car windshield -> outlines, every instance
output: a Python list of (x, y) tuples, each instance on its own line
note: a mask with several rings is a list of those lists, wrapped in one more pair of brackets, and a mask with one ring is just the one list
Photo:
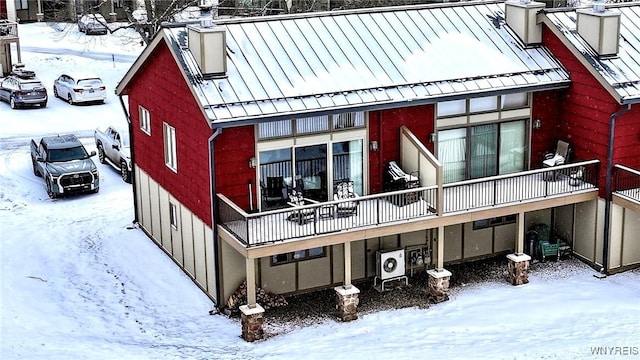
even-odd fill
[(96, 78), (97, 79), (86, 79), (78, 80), (78, 84), (79, 86), (92, 87), (98, 87), (102, 86), (102, 82), (101, 80)]
[(39, 89), (43, 87), (41, 83), (35, 82), (30, 82), (28, 83), (21, 83), (21, 89), (26, 90), (34, 90)]
[(84, 159), (88, 157), (88, 155), (84, 147), (80, 146), (76, 147), (63, 149), (51, 149), (49, 153), (49, 162), (61, 162), (75, 160)]

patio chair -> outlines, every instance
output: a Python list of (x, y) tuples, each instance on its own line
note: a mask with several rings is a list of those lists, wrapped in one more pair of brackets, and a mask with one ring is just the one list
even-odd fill
[(291, 214), (286, 218), (291, 221), (295, 221), (302, 225), (306, 223), (315, 219), (315, 208), (300, 208), (305, 205), (319, 203), (313, 200), (304, 198), (302, 189), (299, 187), (291, 188), (293, 187), (288, 187), (288, 194), (289, 200), (287, 204), (294, 208), (298, 208)]
[[(543, 167), (552, 167), (562, 165), (569, 161), (570, 148), (569, 144), (565, 141), (559, 140), (556, 147), (555, 151), (546, 153), (544, 156), (543, 164), (542, 162)], [(551, 171), (544, 174), (544, 180), (550, 180), (555, 181), (557, 175), (555, 171)]]
[(583, 180), (584, 172), (584, 168), (585, 167), (581, 166), (576, 169), (571, 171), (569, 177), (569, 185), (574, 186), (579, 186), (580, 184)]
[(334, 194), (334, 201), (347, 200), (352, 200), (350, 201), (345, 201), (341, 202), (336, 205), (336, 214), (339, 216), (349, 216), (357, 214), (358, 204), (357, 198), (360, 196), (354, 191), (354, 181), (341, 181), (336, 186), (336, 190)]
[(267, 206), (278, 205), (283, 205), (285, 202), (283, 191), (284, 187), (284, 180), (282, 176), (275, 177), (267, 177), (267, 181), (265, 185), (262, 181), (260, 182), (262, 198)]

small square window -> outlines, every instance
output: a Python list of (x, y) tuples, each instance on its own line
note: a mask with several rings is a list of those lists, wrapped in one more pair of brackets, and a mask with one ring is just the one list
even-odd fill
[(145, 133), (149, 135), (151, 135), (150, 113), (147, 109), (141, 106), (139, 108), (139, 115), (140, 129)]
[(173, 229), (177, 231), (178, 225), (178, 221), (177, 206), (173, 203), (169, 202), (169, 206), (170, 224)]

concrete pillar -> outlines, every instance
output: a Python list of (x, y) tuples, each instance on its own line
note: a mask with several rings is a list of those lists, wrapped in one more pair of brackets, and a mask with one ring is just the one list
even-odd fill
[(259, 305), (257, 304), (252, 307), (245, 305), (239, 307), (241, 314), (242, 338), (248, 342), (252, 342), (256, 340), (261, 340), (263, 337), (264, 309)]
[(512, 285), (521, 285), (529, 283), (528, 279), (529, 265), (531, 258), (529, 255), (523, 254), (510, 254), (507, 255), (508, 263), (508, 272), (509, 280)]
[(355, 320), (358, 318), (357, 309), (359, 302), (359, 295), (360, 291), (356, 287), (351, 285), (352, 286), (339, 286), (334, 288), (336, 295), (336, 316), (344, 322)]
[(432, 269), (427, 271), (428, 277), (428, 283), (429, 297), (432, 302), (437, 303), (443, 302), (449, 300), (449, 286), (450, 278), (452, 274), (448, 271), (444, 269)]

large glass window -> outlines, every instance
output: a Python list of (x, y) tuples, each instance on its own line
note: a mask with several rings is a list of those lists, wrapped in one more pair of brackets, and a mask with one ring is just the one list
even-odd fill
[(354, 182), (354, 191), (361, 196), (363, 192), (363, 140), (351, 140), (353, 141), (338, 142), (333, 144), (333, 172), (334, 186), (339, 181), (345, 180)]
[(289, 178), (288, 186), (301, 187), (305, 198), (319, 201), (326, 201), (328, 193), (327, 184), (327, 144), (319, 144), (317, 145), (304, 146), (295, 148), (295, 160), (296, 164), (295, 169), (295, 185)]
[(525, 170), (526, 158), (526, 120), (513, 121), (495, 124), (486, 124), (457, 129), (438, 131), (437, 157), (443, 165), (444, 175), (444, 181), (448, 183), (468, 179), (478, 178), (521, 171)]

